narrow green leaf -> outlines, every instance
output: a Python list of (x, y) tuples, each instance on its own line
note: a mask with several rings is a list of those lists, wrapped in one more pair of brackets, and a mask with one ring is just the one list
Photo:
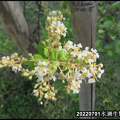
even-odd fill
[(44, 54), (47, 59), (48, 57), (48, 48), (44, 48)]
[(55, 52), (52, 50), (50, 50), (50, 57), (49, 55), (50, 60), (55, 60)]
[(65, 66), (62, 68), (62, 72), (63, 71), (67, 70), (67, 66)]

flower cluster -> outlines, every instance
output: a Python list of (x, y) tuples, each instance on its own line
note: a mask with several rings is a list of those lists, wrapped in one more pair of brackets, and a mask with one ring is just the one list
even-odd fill
[[(62, 49), (62, 46), (59, 46), (59, 50), (63, 50), (63, 54), (65, 52), (70, 54), (71, 56), (69, 57), (76, 58), (76, 61), (75, 59), (74, 63), (77, 62), (74, 67), (74, 69), (72, 65), (71, 68), (69, 64), (69, 70), (70, 68), (74, 71), (69, 74), (69, 75), (72, 82), (71, 88), (69, 89), (73, 90), (73, 93), (77, 93), (79, 92), (80, 84), (81, 82), (82, 84), (82, 80), (86, 80), (87, 77), (88, 79), (88, 83), (94, 83), (97, 78), (101, 78), (101, 76), (104, 72), (105, 71), (100, 69), (103, 67), (103, 64), (96, 65), (96, 59), (99, 58), (99, 54), (98, 54), (96, 49), (91, 48), (91, 51), (89, 51), (89, 47), (85, 47), (85, 50), (81, 50), (79, 49), (83, 47), (82, 46), (81, 43), (77, 44), (77, 45), (72, 42), (73, 41), (68, 41)], [(71, 66), (73, 62), (72, 61), (73, 59), (70, 62)]]
[[(17, 53), (13, 54), (10, 58), (9, 56), (5, 57), (5, 56), (1, 58), (0, 64), (0, 68), (7, 66), (11, 67), (14, 72), (17, 73), (17, 71), (21, 71), (22, 72), (22, 76), (28, 76), (31, 81), (33, 75), (34, 75), (38, 78), (34, 87), (33, 94), (34, 95), (39, 98), (40, 105), (44, 103), (41, 101), (43, 97), (47, 99), (49, 99), (56, 100), (55, 95), (57, 90), (53, 87), (51, 86), (51, 82), (50, 82), (52, 79), (54, 83), (57, 79), (53, 71), (59, 69), (60, 73), (58, 78), (61, 79), (63, 84), (67, 81), (69, 85), (65, 86), (66, 88), (67, 93), (69, 93), (71, 89), (74, 93), (79, 93), (80, 89), (80, 86), (83, 80), (87, 83), (93, 83), (100, 78), (101, 78), (101, 76), (104, 72), (105, 71), (100, 68), (104, 67), (102, 63), (96, 65), (96, 61), (99, 56), (96, 49), (91, 48), (89, 51), (89, 47), (85, 47), (85, 50), (81, 50), (82, 46), (82, 44), (81, 43), (77, 44), (73, 44), (73, 42), (68, 40), (66, 44), (62, 47), (60, 42), (59, 41), (61, 38), (61, 36), (66, 36), (67, 29), (63, 23), (61, 22), (63, 18), (61, 12), (51, 12), (47, 18), (46, 26), (46, 30), (48, 30), (48, 38), (49, 40), (47, 46), (44, 41), (42, 42), (45, 46), (48, 51), (48, 61), (50, 62), (46, 62), (42, 60), (34, 59), (34, 56), (31, 55), (33, 54), (29, 54), (30, 57), (33, 58), (28, 61), (26, 58), (22, 57), (20, 58)], [(34, 65), (34, 69), (30, 71), (27, 69), (22, 68), (22, 63), (27, 62), (31, 62), (35, 61)], [(63, 51), (63, 55), (66, 54), (69, 60), (65, 61), (61, 61), (63, 60), (58, 61), (57, 52), (60, 52), (58, 51)], [(55, 56), (52, 55), (53, 60), (49, 60), (50, 54), (49, 52), (51, 49), (54, 55)], [(65, 76), (61, 67), (62, 66), (66, 70), (68, 71)]]

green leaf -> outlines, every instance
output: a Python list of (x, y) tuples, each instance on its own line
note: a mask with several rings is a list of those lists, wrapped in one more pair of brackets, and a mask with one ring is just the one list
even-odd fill
[(51, 64), (52, 66), (51, 70), (52, 69), (53, 69), (52, 72), (54, 73), (57, 69), (57, 67), (54, 68), (54, 70), (53, 67), (58, 65), (60, 63), (57, 61), (55, 61)]
[(61, 59), (64, 61), (68, 61), (68, 53), (63, 53)]
[(97, 40), (96, 43), (96, 47), (98, 47), (102, 45), (102, 41), (101, 40)]
[(51, 60), (55, 60), (55, 52), (52, 50), (50, 50), (50, 54), (49, 59)]
[(120, 1), (116, 1), (118, 2), (114, 2), (111, 6), (111, 8), (116, 8), (116, 7), (120, 8)]
[(48, 57), (48, 48), (44, 48), (44, 54), (47, 59)]
[(48, 32), (45, 28), (43, 31), (42, 29), (42, 33), (47, 40), (48, 36), (47, 38), (48, 35)]
[(38, 46), (37, 47), (38, 53), (43, 57), (45, 57), (44, 52), (44, 50), (45, 46), (41, 43), (43, 42), (39, 42)]
[(32, 61), (28, 61), (23, 63), (26, 65), (28, 65), (28, 67), (32, 70), (34, 70), (34, 66), (35, 68), (34, 63), (36, 62)]
[(110, 15), (107, 15), (104, 17), (106, 21), (109, 21), (114, 22), (114, 17)]
[(81, 60), (76, 60), (75, 63), (79, 63), (80, 61)]
[(120, 49), (120, 40), (115, 40), (112, 45), (113, 47), (114, 48), (119, 47)]
[(112, 58), (116, 57), (116, 53), (114, 51), (110, 50), (107, 51), (108, 56)]
[(49, 63), (49, 60), (45, 59), (41, 59), (41, 62), (46, 61), (44, 62)]
[(60, 63), (58, 61), (54, 61), (51, 65), (54, 66), (56, 66)]
[(101, 6), (105, 1), (98, 1), (98, 2)]
[(57, 60), (60, 60), (61, 56), (62, 58), (63, 50), (59, 50), (61, 51), (57, 51)]
[(100, 47), (98, 47), (97, 50), (99, 52), (104, 52), (104, 50)]
[(65, 26), (65, 27), (69, 28), (70, 26), (70, 25), (69, 21), (63, 21), (63, 22)]
[(65, 66), (62, 68), (62, 72), (63, 71), (67, 70), (67, 66)]
[[(36, 54), (32, 56), (35, 58), (33, 59), (39, 60), (44, 58), (39, 54)], [(31, 59), (32, 59), (32, 58), (31, 57)]]
[(97, 37), (103, 39), (105, 37), (105, 33), (99, 34), (97, 32)]
[(110, 21), (106, 21), (102, 24), (105, 26), (106, 30), (109, 30), (112, 26), (113, 23)]
[(101, 29), (99, 29), (98, 32), (100, 34), (105, 33), (105, 31)]
[(112, 45), (107, 45), (103, 48), (108, 49), (112, 49)]
[(108, 32), (109, 36), (114, 40), (116, 38), (116, 34), (113, 30), (113, 32)]
[(116, 53), (120, 53), (120, 47), (116, 47)]
[(53, 73), (57, 71), (57, 67), (55, 67), (52, 71)]
[(83, 62), (84, 63), (87, 61), (84, 59)]

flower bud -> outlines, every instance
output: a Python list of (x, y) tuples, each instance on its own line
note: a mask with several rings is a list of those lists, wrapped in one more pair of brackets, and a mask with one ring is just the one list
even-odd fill
[(62, 83), (65, 83), (64, 79), (63, 81), (62, 79)]
[(51, 90), (54, 91), (54, 87), (51, 87)]
[(32, 57), (32, 53), (27, 54), (31, 57)]
[(103, 66), (103, 64), (101, 63), (97, 65), (99, 66), (98, 67), (102, 68)]
[(46, 86), (46, 82), (44, 82), (43, 85)]
[(59, 17), (61, 14), (60, 10), (58, 13)]
[(46, 47), (46, 45), (45, 41), (42, 41), (42, 45), (43, 43)]
[(47, 17), (47, 22), (49, 22), (51, 20), (50, 17)]
[(32, 78), (32, 76), (29, 76), (29, 80), (33, 79)]

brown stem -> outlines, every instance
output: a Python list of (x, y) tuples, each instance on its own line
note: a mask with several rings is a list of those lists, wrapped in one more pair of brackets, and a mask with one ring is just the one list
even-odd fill
[(114, 8), (111, 8), (103, 14), (102, 15), (97, 21), (97, 22), (102, 18)]
[(120, 27), (115, 27), (117, 28), (114, 28), (108, 31), (106, 31), (102, 33), (99, 34), (101, 34), (106, 33), (110, 31), (112, 31), (116, 29), (120, 28)]
[(114, 50), (115, 51), (117, 49), (104, 49), (103, 47), (103, 50)]

